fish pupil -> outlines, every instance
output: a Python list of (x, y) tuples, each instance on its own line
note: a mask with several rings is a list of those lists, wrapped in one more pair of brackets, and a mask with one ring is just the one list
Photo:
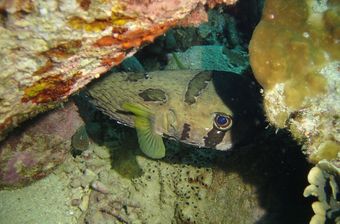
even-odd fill
[(225, 125), (228, 121), (227, 117), (219, 115), (216, 120), (219, 125)]

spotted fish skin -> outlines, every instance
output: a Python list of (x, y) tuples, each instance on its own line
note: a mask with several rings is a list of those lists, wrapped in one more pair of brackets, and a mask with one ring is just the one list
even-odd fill
[(122, 108), (123, 103), (132, 103), (147, 108), (152, 114), (153, 131), (157, 134), (168, 137), (174, 138), (185, 143), (201, 147), (207, 147), (222, 150), (227, 150), (231, 148), (236, 138), (232, 134), (231, 129), (224, 130), (220, 130), (214, 125), (214, 121), (216, 114), (221, 113), (233, 117), (233, 112), (219, 95), (216, 91), (213, 81), (213, 73), (208, 71), (179, 70), (181, 71), (159, 71), (151, 72), (146, 75), (139, 73), (127, 73), (123, 72), (119, 73), (108, 74), (87, 88), (86, 93), (90, 98), (92, 103), (105, 114), (114, 119), (128, 126), (134, 127), (134, 116)]

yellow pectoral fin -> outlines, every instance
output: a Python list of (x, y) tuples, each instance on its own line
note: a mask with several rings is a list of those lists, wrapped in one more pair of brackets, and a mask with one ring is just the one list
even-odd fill
[(145, 108), (141, 107), (141, 106), (129, 103), (123, 103), (122, 108), (135, 114), (135, 125), (137, 133), (139, 145), (141, 150), (145, 154), (149, 157), (155, 159), (159, 159), (165, 157), (165, 147), (161, 136), (154, 133), (151, 119), (152, 113)]
[(165, 155), (165, 148), (162, 137), (154, 133), (153, 132), (150, 122), (147, 118), (137, 116), (135, 119), (135, 123), (137, 132), (138, 140), (140, 147), (143, 153), (150, 157), (154, 159), (159, 159), (164, 157)]
[(127, 111), (131, 112), (137, 116), (146, 117), (144, 118), (149, 118), (152, 114), (148, 109), (140, 105), (131, 103), (123, 103), (122, 108)]

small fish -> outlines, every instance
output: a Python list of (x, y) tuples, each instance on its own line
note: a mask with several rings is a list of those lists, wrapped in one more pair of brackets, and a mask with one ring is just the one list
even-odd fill
[[(231, 73), (187, 70), (180, 70), (176, 71), (157, 71), (146, 74), (140, 73), (117, 73), (107, 74), (88, 88), (85, 93), (90, 97), (90, 101), (100, 110), (111, 118), (129, 126), (136, 128), (140, 148), (144, 154), (155, 159), (164, 158), (166, 151), (162, 137), (174, 138), (185, 143), (196, 146), (224, 150), (230, 149), (244, 134), (252, 126), (253, 120), (249, 118), (249, 111), (255, 110), (254, 108), (248, 109), (242, 105), (239, 108), (240, 101), (251, 101), (252, 96), (247, 96), (241, 89), (240, 85), (244, 83), (238, 81), (242, 76)], [(241, 88), (248, 89), (246, 85)]]

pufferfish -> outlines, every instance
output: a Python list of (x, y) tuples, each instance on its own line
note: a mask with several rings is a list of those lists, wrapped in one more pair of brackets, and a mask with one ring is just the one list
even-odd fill
[(164, 158), (166, 151), (162, 137), (173, 138), (184, 143), (200, 147), (211, 148), (224, 151), (232, 148), (239, 140), (253, 125), (253, 119), (249, 119), (249, 114), (254, 108), (247, 110), (246, 101), (251, 101), (252, 96), (245, 94), (241, 88), (248, 89), (240, 79), (242, 77), (233, 73), (189, 70), (179, 70), (177, 71), (157, 71), (146, 73), (131, 73), (121, 72), (108, 74), (93, 84), (85, 91), (91, 102), (100, 110), (111, 118), (125, 125), (136, 128), (139, 145), (142, 152), (149, 157), (156, 159)]

